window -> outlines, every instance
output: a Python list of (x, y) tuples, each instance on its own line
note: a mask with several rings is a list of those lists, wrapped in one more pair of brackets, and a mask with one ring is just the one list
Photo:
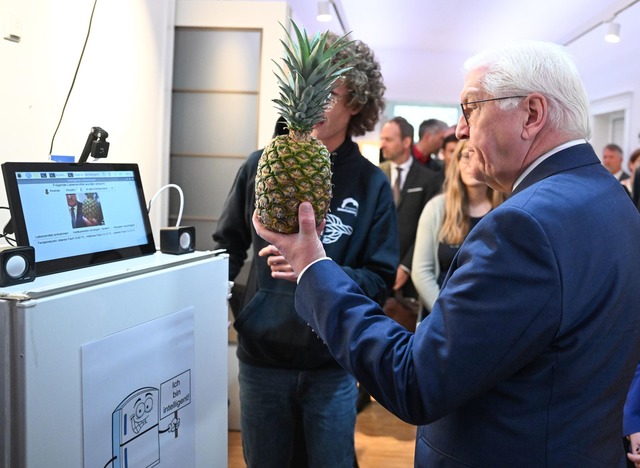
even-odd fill
[(414, 128), (415, 133), (414, 137), (414, 141), (418, 139), (418, 130), (421, 123), (425, 120), (433, 118), (443, 121), (450, 125), (456, 125), (460, 116), (460, 109), (457, 103), (449, 106), (441, 105), (418, 105), (394, 103), (390, 102), (387, 107), (388, 118), (399, 116), (404, 117)]

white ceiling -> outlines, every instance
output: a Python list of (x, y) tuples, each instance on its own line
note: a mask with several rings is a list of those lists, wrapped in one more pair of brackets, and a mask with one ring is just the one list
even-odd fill
[[(414, 102), (451, 102), (456, 100), (463, 80), (462, 65), (465, 58), (482, 49), (511, 40), (524, 39), (546, 40), (566, 45), (575, 57), (590, 94), (594, 98), (605, 96), (609, 93), (630, 91), (618, 78), (640, 77), (640, 0), (538, 0), (532, 1), (510, 0), (333, 0), (346, 28), (354, 39), (360, 39), (372, 47), (381, 63), (387, 89), (387, 98), (391, 100)], [(316, 20), (317, 0), (288, 0), (294, 20), (310, 33), (329, 29), (342, 34), (338, 20), (323, 24)], [(603, 38), (607, 29), (607, 23), (619, 11), (615, 21), (620, 23), (622, 41), (617, 44), (606, 43)], [(636, 88), (640, 88), (640, 78), (635, 78)]]

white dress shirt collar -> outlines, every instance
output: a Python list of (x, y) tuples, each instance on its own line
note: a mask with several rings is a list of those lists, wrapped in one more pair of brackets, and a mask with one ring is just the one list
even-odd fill
[(413, 157), (409, 157), (407, 161), (406, 161), (401, 164), (397, 164), (394, 162), (390, 161), (390, 170), (391, 180), (390, 180), (392, 187), (395, 183), (395, 180), (398, 174), (397, 169), (398, 167), (402, 169), (401, 176), (400, 187), (403, 187), (407, 175), (413, 162)]
[(565, 143), (558, 146), (549, 151), (538, 158), (518, 177), (512, 187), (513, 192), (516, 188), (528, 174), (529, 174), (539, 165), (545, 160), (554, 154), (567, 148), (581, 144), (585, 144), (587, 140), (581, 139), (577, 139)]

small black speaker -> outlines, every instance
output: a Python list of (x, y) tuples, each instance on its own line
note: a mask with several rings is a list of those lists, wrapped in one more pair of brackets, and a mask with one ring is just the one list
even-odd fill
[(33, 247), (29, 246), (19, 246), (17, 247), (5, 247), (0, 250), (0, 287), (9, 286), (33, 281), (36, 277), (35, 264), (35, 252)]
[(182, 254), (192, 252), (195, 250), (195, 227), (191, 226), (182, 226), (180, 227), (162, 228), (160, 231), (160, 246), (161, 252), (171, 254)]

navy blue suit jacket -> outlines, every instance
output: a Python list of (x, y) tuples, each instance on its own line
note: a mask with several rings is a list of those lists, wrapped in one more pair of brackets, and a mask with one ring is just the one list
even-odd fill
[(640, 432), (640, 365), (637, 366), (636, 372), (628, 393), (624, 409), (623, 432), (624, 436), (634, 433)]
[(638, 302), (640, 250), (630, 248), (640, 237), (640, 216), (619, 182), (606, 171), (589, 145), (583, 144), (558, 152), (537, 166), (522, 182), (507, 201), (484, 217), (468, 236), (454, 260), (432, 312), (412, 334), (381, 314), (378, 306), (360, 293), (356, 285), (331, 261), (319, 261), (302, 274), (296, 293), (296, 310), (328, 345), (335, 358), (382, 404), (405, 421), (420, 426), (417, 433), (415, 464), (421, 467), (625, 467), (622, 445), (622, 408), (640, 351)]
[(72, 227), (76, 228), (85, 227), (86, 227), (86, 224), (83, 217), (83, 205), (81, 202), (77, 202), (75, 206), (75, 210), (74, 217), (75, 219), (72, 220)]

